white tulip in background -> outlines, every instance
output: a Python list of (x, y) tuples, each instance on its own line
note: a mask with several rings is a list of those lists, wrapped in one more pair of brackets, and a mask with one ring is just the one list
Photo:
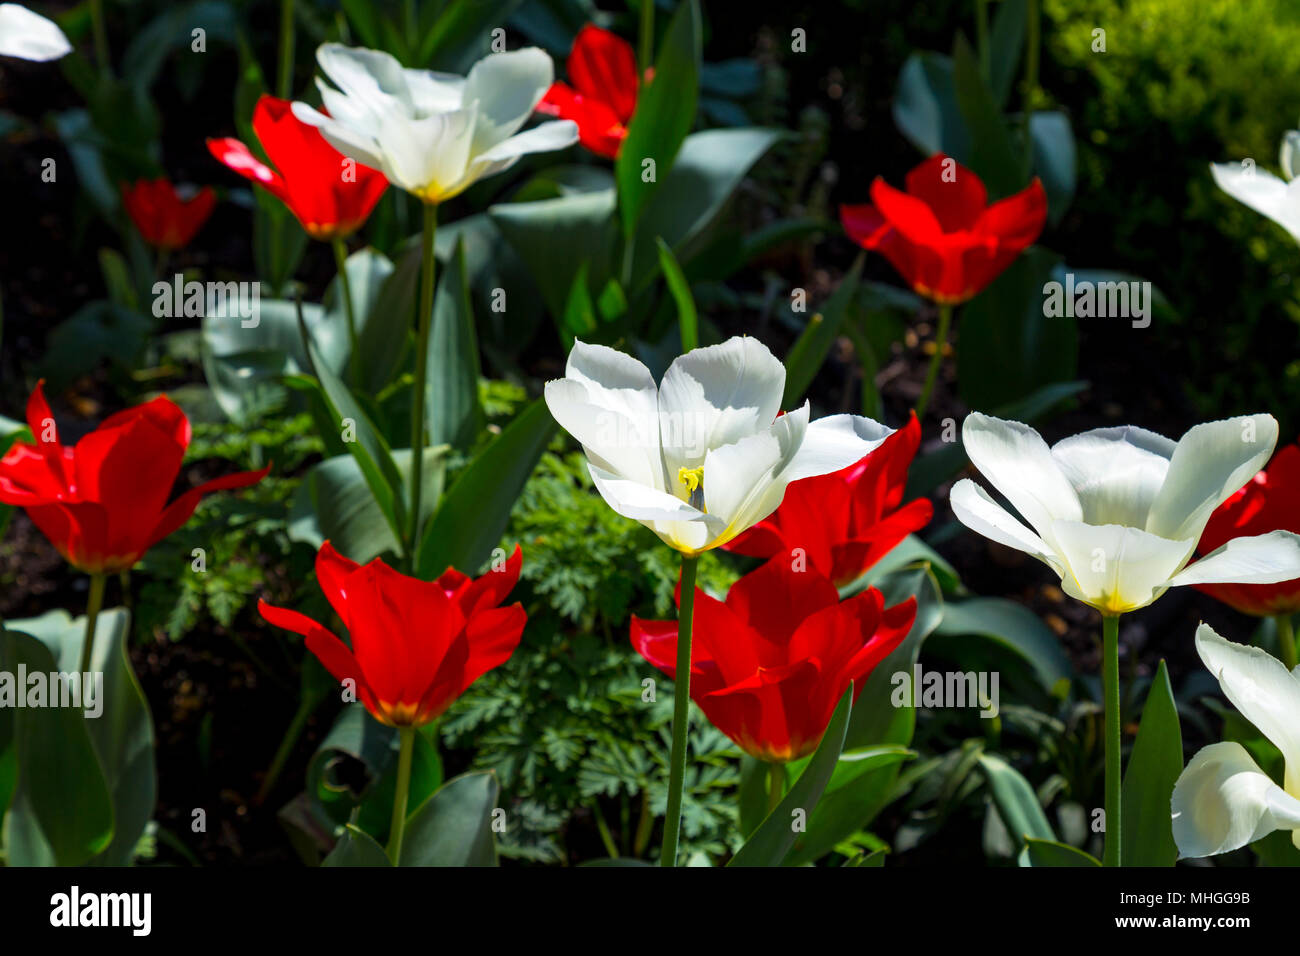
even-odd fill
[(1300, 536), (1283, 531), (1235, 539), (1189, 565), (1198, 541), (1213, 510), (1253, 477), (1271, 457), (1279, 429), (1271, 415), (1256, 415), (1197, 425), (1176, 442), (1134, 426), (1097, 429), (1064, 439), (1050, 448), (1033, 428), (972, 412), (963, 423), (963, 443), (971, 461), (1029, 524), (1027, 528), (971, 479), (962, 479), (951, 490), (950, 502), (957, 519), (982, 535), (1042, 560), (1061, 577), (1063, 591), (1111, 616), (1149, 605), (1170, 586), (1217, 582), (1275, 583), (1300, 577)]
[(474, 65), (466, 77), (423, 70), (405, 69), (389, 53), (328, 43), (317, 49), (317, 63), (337, 89), (317, 79), (327, 116), (300, 101), (293, 104), (295, 117), (320, 129), (325, 139), (346, 156), (383, 172), (390, 182), (431, 204), (454, 197), (480, 179), (507, 169), (525, 154), (561, 149), (577, 142), (577, 125), (570, 121), (549, 121), (518, 134), (553, 81), (551, 58), (537, 47), (489, 55)]
[(1199, 750), (1179, 776), (1172, 795), (1173, 835), (1181, 857), (1203, 857), (1235, 850), (1280, 829), (1292, 831), (1292, 842), (1300, 848), (1300, 676), (1259, 648), (1229, 642), (1203, 623), (1196, 633), (1196, 647), (1203, 661), (1219, 682), (1227, 698), (1282, 754), (1285, 761), (1284, 787), (1278, 785), (1260, 769), (1245, 748), (1237, 742), (1220, 742)]
[(48, 61), (57, 59), (72, 51), (71, 45), (59, 27), (53, 22), (20, 5), (11, 3), (0, 3), (0, 55), (11, 56), (34, 61)]
[(1297, 165), (1297, 152), (1300, 148), (1300, 132), (1292, 130), (1285, 135), (1280, 148), (1280, 164), (1286, 180), (1260, 169), (1252, 162), (1211, 164), (1212, 175), (1217, 185), (1234, 198), (1282, 226), (1296, 241), (1300, 243), (1300, 180), (1296, 179)]
[(616, 513), (645, 524), (671, 546), (689, 557), (722, 545), (772, 513), (781, 502), (789, 482), (839, 470), (863, 458), (893, 431), (859, 415), (833, 415), (810, 423), (808, 403), (778, 418), (785, 385), (785, 367), (756, 338), (734, 337), (721, 344), (695, 349), (673, 361), (658, 388), (649, 370), (633, 357), (605, 346), (575, 343), (567, 361), (566, 377), (546, 383), (545, 398), (554, 419), (583, 445), (594, 484)]

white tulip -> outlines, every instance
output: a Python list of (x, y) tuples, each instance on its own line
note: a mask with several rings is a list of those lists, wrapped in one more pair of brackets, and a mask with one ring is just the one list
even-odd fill
[(292, 104), (295, 117), (319, 128), (326, 140), (343, 154), (384, 173), (390, 182), (429, 203), (439, 203), (460, 193), (480, 179), (507, 169), (525, 154), (565, 148), (578, 140), (577, 125), (570, 121), (549, 121), (518, 134), (553, 81), (553, 65), (548, 55), (535, 47), (490, 55), (473, 65), (467, 77), (423, 70), (405, 69), (389, 53), (328, 43), (317, 48), (317, 64), (338, 89), (316, 79), (328, 116), (299, 101)]
[(1284, 664), (1260, 649), (1226, 641), (1206, 624), (1201, 624), (1196, 635), (1196, 647), (1207, 668), (1215, 675), (1231, 704), (1280, 750), (1285, 760), (1284, 786), (1279, 786), (1259, 768), (1245, 748), (1235, 742), (1215, 743), (1200, 750), (1180, 774), (1172, 795), (1173, 835), (1181, 857), (1203, 857), (1235, 850), (1280, 829), (1292, 831), (1292, 842), (1300, 848), (1300, 674), (1288, 671)]
[[(1217, 185), (1234, 198), (1283, 227), (1296, 241), (1300, 243), (1300, 180), (1285, 181), (1265, 170), (1259, 169), (1252, 163), (1211, 164), (1212, 175)], [(1290, 139), (1283, 139), (1283, 168), (1290, 174)]]
[(55, 23), (18, 4), (10, 3), (0, 3), (0, 54), (40, 62), (58, 59), (70, 52), (72, 48), (65, 35)]
[(785, 386), (785, 368), (762, 343), (750, 337), (733, 337), (722, 344), (696, 349), (674, 360), (658, 388), (648, 368), (631, 356), (604, 346), (576, 342), (568, 358), (566, 377), (546, 383), (545, 398), (554, 418), (583, 445), (594, 484), (613, 510), (650, 528), (667, 544), (689, 556), (721, 546), (769, 515), (780, 505), (789, 482), (838, 470), (861, 460), (893, 431), (859, 415), (832, 415), (810, 423), (808, 404), (778, 417)]
[(1112, 616), (1149, 605), (1170, 586), (1220, 582), (1275, 583), (1300, 577), (1300, 536), (1283, 531), (1236, 539), (1188, 565), (1211, 512), (1262, 469), (1275, 447), (1279, 427), (1270, 415), (1257, 415), (1197, 425), (1176, 442), (1134, 426), (1095, 429), (1063, 440), (1049, 448), (1034, 428), (972, 412), (963, 424), (963, 443), (971, 461), (1029, 524), (1027, 528), (970, 478), (959, 481), (950, 492), (951, 508), (962, 523), (987, 537), (1040, 559), (1060, 575), (1064, 592)]

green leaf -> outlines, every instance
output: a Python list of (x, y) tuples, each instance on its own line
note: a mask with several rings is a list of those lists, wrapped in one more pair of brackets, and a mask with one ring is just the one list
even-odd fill
[(1068, 209), (1076, 188), (1077, 168), (1075, 139), (1066, 114), (1060, 111), (1038, 111), (1030, 119), (1030, 133), (1034, 154), (1034, 168), (1042, 181), (1048, 201), (1048, 222), (1053, 225), (1059, 223)]
[(426, 394), (427, 424), (431, 445), (448, 445), (460, 450), (469, 450), (477, 437), (484, 417), (478, 398), (478, 382), (481, 371), (463, 244), (458, 242), (449, 267), (444, 273), (436, 293), (427, 356), (428, 370)]
[(334, 848), (320, 865), (324, 867), (391, 867), (392, 863), (384, 850), (371, 836), (352, 824), (346, 824), (344, 830)]
[(698, 347), (698, 319), (695, 304), (689, 285), (671, 249), (661, 237), (657, 241), (661, 268), (666, 282), (677, 307), (683, 353)]
[(476, 0), (471, 3), (450, 3), (443, 6), (434, 25), (424, 36), (416, 54), (416, 65), (432, 69), (462, 74), (467, 73), (474, 62), (491, 53), (490, 40), (493, 27), (505, 25), (523, 0)]
[(1165, 663), (1162, 659), (1148, 691), (1137, 736), (1129, 758), (1122, 785), (1123, 831), (1123, 863), (1127, 866), (1172, 867), (1179, 856), (1172, 834), (1171, 798), (1174, 786), (1184, 766), (1180, 722)]
[(519, 414), (502, 432), (459, 476), (440, 504), (424, 536), (417, 559), (417, 576), (431, 580), (450, 566), (472, 574), (486, 562), (504, 534), (513, 506), (551, 437), (556, 426), (542, 398), (538, 398)]
[(496, 776), (488, 771), (463, 774), (451, 780), (429, 798), (408, 818), (400, 866), (497, 866), (492, 820), (499, 792)]
[(1020, 604), (1006, 599), (977, 597), (948, 604), (935, 634), (968, 637), (977, 635), (1005, 647), (1025, 660), (1044, 689), (1049, 692), (1060, 679), (1072, 677), (1073, 669), (1056, 636), (1038, 616)]
[(786, 357), (786, 384), (782, 408), (789, 409), (796, 407), (824, 362), (855, 297), (864, 259), (861, 254), (823, 308), (809, 318), (808, 323)]
[(1041, 867), (1098, 867), (1102, 865), (1097, 859), (1082, 850), (1053, 840), (1027, 837), (1019, 858), (1020, 866)]
[(1019, 70), (1024, 42), (1027, 11), (1026, 0), (1001, 0), (990, 31), (990, 63), (992, 91), (999, 109), (1005, 108)]
[(853, 687), (851, 682), (832, 715), (822, 740), (804, 771), (782, 800), (729, 862), (727, 866), (780, 866), (794, 844), (797, 835), (792, 828), (795, 810), (807, 815), (812, 813), (835, 769), (843, 746), (852, 708)]
[(896, 87), (897, 91), (893, 107), (894, 121), (900, 132), (921, 152), (926, 155), (942, 152), (969, 166), (970, 137), (957, 104), (952, 59), (939, 53), (924, 51), (911, 54), (902, 66)]
[[(683, 0), (677, 7), (664, 36), (654, 68), (654, 78), (640, 90), (637, 106), (615, 164), (620, 213), (625, 241), (631, 241), (637, 222), (661, 180), (666, 177), (682, 143), (693, 125), (696, 107), (701, 56), (701, 19), (698, 0)], [(643, 181), (644, 162), (653, 160), (653, 178)]]
[(970, 168), (983, 180), (991, 199), (1004, 198), (1026, 185), (1020, 172), (1021, 164), (1005, 121), (994, 97), (981, 75), (975, 55), (966, 39), (959, 33), (954, 48), (954, 81), (957, 103), (971, 136)]
[(1055, 836), (1032, 786), (1019, 772), (1001, 758), (992, 754), (982, 753), (978, 759), (987, 781), (994, 805), (1008, 833), (1019, 848), (1028, 837), (1055, 842)]

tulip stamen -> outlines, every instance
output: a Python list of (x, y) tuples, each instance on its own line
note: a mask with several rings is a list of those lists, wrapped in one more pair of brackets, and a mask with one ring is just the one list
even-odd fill
[(687, 500), (690, 505), (701, 511), (707, 511), (704, 504), (703, 481), (704, 466), (691, 469), (684, 466), (680, 467), (677, 476), (680, 483), (685, 487), (687, 494)]

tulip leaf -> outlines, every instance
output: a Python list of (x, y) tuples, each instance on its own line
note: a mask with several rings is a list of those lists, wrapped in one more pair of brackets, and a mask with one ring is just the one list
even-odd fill
[[(1034, 676), (1045, 691), (1050, 692), (1060, 679), (1073, 677), (1073, 670), (1055, 634), (1042, 622), (1041, 618), (1022, 605), (1003, 598), (975, 597), (947, 605), (934, 637), (962, 638), (963, 654), (968, 647), (965, 639), (977, 635), (1022, 658), (1030, 667)], [(982, 666), (976, 669), (963, 657), (965, 669), (986, 670)], [(937, 648), (941, 643), (936, 641), (933, 646)]]
[(347, 450), (355, 457), (370, 490), (396, 540), (402, 541), (406, 507), (400, 473), (384, 438), (340, 379), (323, 360), (312, 341), (308, 328), (300, 316), (300, 331), (311, 369), (317, 380), (319, 393), (325, 403), (337, 433), (343, 434)]
[(634, 858), (618, 857), (606, 857), (584, 861), (578, 865), (582, 867), (651, 867), (654, 865), (646, 861)]
[(1039, 867), (1099, 867), (1103, 864), (1090, 854), (1077, 848), (1053, 840), (1030, 837), (1024, 839), (1024, 846), (1020, 853), (1019, 862), (1020, 866)]
[(1001, 0), (990, 31), (990, 82), (996, 105), (1000, 109), (1005, 108), (1019, 70), (1024, 42), (1027, 15), (1026, 0)]
[(1179, 854), (1172, 833), (1171, 799), (1174, 786), (1183, 769), (1183, 753), (1180, 721), (1165, 663), (1162, 659), (1151, 684), (1143, 710), (1138, 733), (1129, 758), (1122, 785), (1123, 830), (1121, 836), (1123, 847), (1123, 863), (1127, 866), (1173, 867)]
[(497, 866), (497, 858), (492, 825), (499, 793), (497, 778), (492, 772), (473, 772), (451, 779), (409, 816), (400, 862), (400, 866)]
[(1033, 788), (1019, 772), (999, 756), (982, 752), (977, 759), (984, 773), (995, 808), (1009, 835), (1019, 849), (1028, 837), (1055, 842), (1056, 837)]
[(541, 397), (525, 408), (473, 462), (462, 471), (444, 497), (424, 535), (417, 558), (417, 575), (427, 580), (435, 578), (450, 566), (471, 574), (487, 561), (504, 534), (513, 506), (557, 426)]
[(566, 347), (571, 347), (575, 338), (589, 338), (598, 328), (596, 309), (587, 284), (587, 263), (583, 261), (574, 277), (562, 318), (561, 331)]
[(480, 362), (463, 243), (457, 242), (453, 256), (438, 285), (435, 298), (427, 354), (426, 417), (430, 443), (467, 451), (477, 437), (484, 418), (478, 396)]
[(964, 164), (969, 164), (970, 137), (957, 104), (953, 60), (949, 57), (935, 52), (923, 51), (911, 54), (902, 67), (896, 86), (897, 91), (893, 107), (893, 119), (900, 132), (926, 156), (941, 152)]
[(809, 317), (807, 325), (786, 356), (786, 384), (782, 407), (788, 410), (798, 405), (824, 361), (855, 299), (858, 282), (864, 262), (864, 255), (859, 255), (851, 269), (821, 310)]
[(781, 866), (798, 837), (793, 826), (796, 819), (806, 820), (813, 812), (836, 768), (844, 742), (853, 704), (853, 686), (851, 681), (832, 715), (822, 739), (803, 772), (790, 788), (786, 795), (729, 862), (727, 866)]
[(1023, 165), (1013, 143), (1012, 137), (993, 94), (982, 76), (974, 53), (964, 35), (958, 34), (954, 47), (953, 64), (954, 89), (958, 106), (971, 136), (970, 168), (984, 182), (991, 200), (1002, 199), (1027, 185), (1021, 172)]
[(324, 867), (391, 867), (392, 863), (383, 848), (368, 834), (353, 824), (346, 824), (343, 832), (334, 848), (320, 864)]
[(1038, 111), (1030, 119), (1030, 133), (1034, 154), (1034, 168), (1041, 179), (1048, 202), (1048, 222), (1053, 225), (1060, 222), (1068, 208), (1075, 192), (1077, 176), (1075, 139), (1067, 115), (1060, 111)]
[(494, 27), (506, 24), (523, 0), (476, 0), (472, 3), (429, 4), (424, 6), (440, 10), (431, 28), (416, 35), (425, 37), (416, 52), (415, 64), (426, 68), (462, 74), (467, 72), (477, 60), (492, 53), (489, 41)]
[(637, 223), (661, 181), (666, 178), (682, 144), (694, 122), (697, 102), (702, 38), (701, 17), (698, 0), (684, 0), (679, 3), (666, 31), (654, 67), (653, 79), (643, 85), (627, 134), (615, 162), (620, 214), (625, 242), (631, 243)]
[(657, 241), (661, 268), (666, 282), (677, 308), (683, 353), (693, 350), (698, 346), (698, 320), (696, 308), (690, 287), (671, 249), (661, 237)]

